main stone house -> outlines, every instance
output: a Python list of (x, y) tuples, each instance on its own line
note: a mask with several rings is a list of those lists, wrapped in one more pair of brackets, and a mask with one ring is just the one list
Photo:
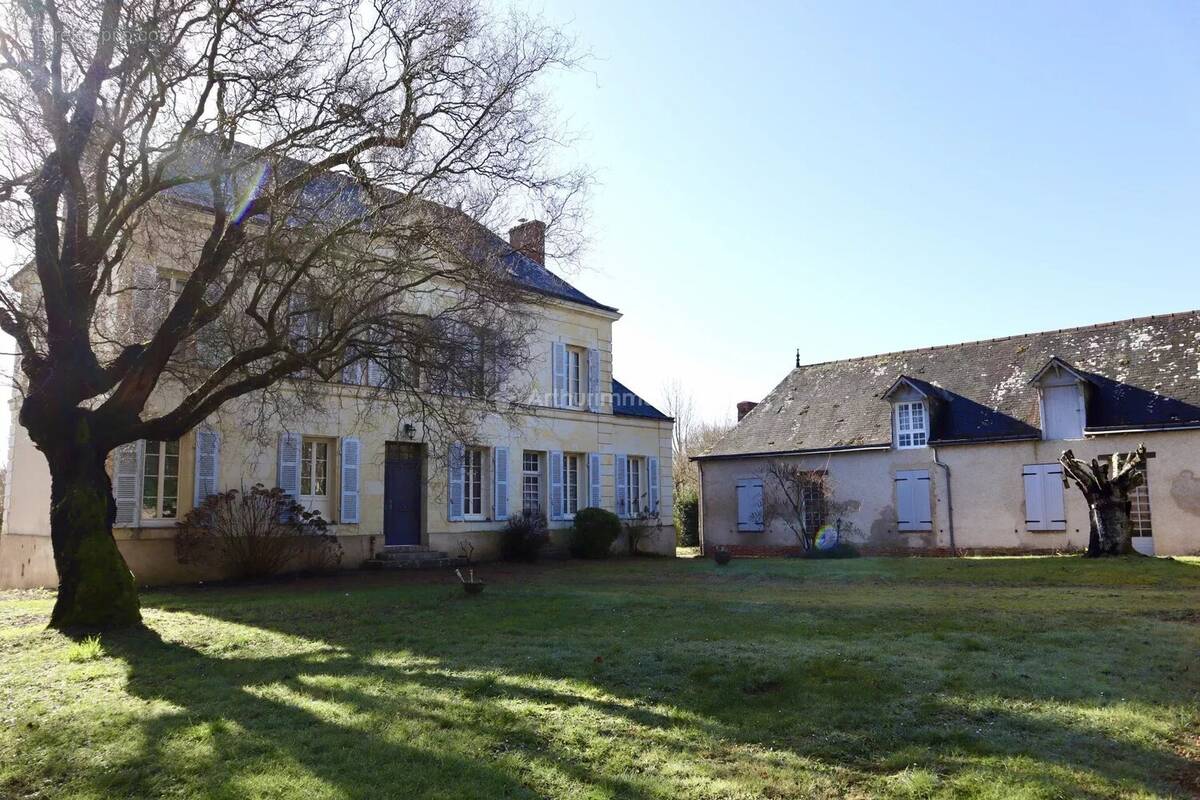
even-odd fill
[[(298, 413), (285, 419), (267, 440), (245, 434), (237, 413), (223, 411), (177, 441), (140, 441), (117, 451), (110, 462), (118, 509), (114, 537), (139, 583), (159, 584), (221, 577), (218, 569), (180, 565), (173, 545), (177, 521), (211, 492), (255, 485), (277, 486), (328, 520), (344, 551), (343, 566), (360, 565), (391, 545), (417, 545), (457, 556), (467, 552), (477, 559), (495, 558), (506, 518), (527, 508), (549, 514), (552, 539), (561, 548), (577, 509), (595, 505), (628, 517), (665, 510), (640, 548), (673, 553), (675, 537), (671, 522), (671, 420), (613, 378), (612, 326), (621, 313), (581, 292), (544, 267), (544, 224), (531, 220), (512, 229), (508, 243), (496, 237), (514, 276), (542, 298), (527, 311), (535, 320), (529, 346), (531, 361), (522, 371), (520, 392), (530, 399), (479, 415), (474, 440), (448, 443), (417, 416), (404, 420), (359, 389), (373, 380), (369, 370), (356, 370), (340, 383), (321, 383), (322, 411)], [(49, 536), (49, 476), (46, 462), (17, 421), (14, 399), (3, 534), (0, 538), (0, 587), (54, 586), (56, 578)], [(169, 286), (180, 277), (168, 267), (154, 267), (159, 282)]]
[[(1063, 484), (1058, 458), (1066, 448), (1085, 459), (1133, 450), (1144, 442), (1149, 452), (1145, 484), (1134, 492), (1131, 509), (1137, 551), (1163, 555), (1200, 553), (1200, 312), (1196, 311), (796, 367), (761, 403), (739, 403), (739, 423), (698, 461), (701, 477), (701, 529), (704, 548), (724, 547), (736, 553), (783, 552), (800, 548), (793, 526), (799, 506), (811, 531), (828, 525), (871, 553), (961, 552), (1028, 553), (1085, 549), (1089, 532), (1088, 510), (1080, 492)], [(781, 492), (779, 474), (799, 489)]]

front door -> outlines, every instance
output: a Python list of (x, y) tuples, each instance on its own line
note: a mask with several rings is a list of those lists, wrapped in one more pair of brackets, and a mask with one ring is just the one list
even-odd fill
[(421, 452), (419, 446), (394, 443), (388, 443), (385, 473), (385, 545), (417, 545), (421, 543)]

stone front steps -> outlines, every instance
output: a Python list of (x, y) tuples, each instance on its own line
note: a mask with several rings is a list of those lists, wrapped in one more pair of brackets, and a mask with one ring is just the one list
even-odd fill
[(441, 551), (431, 551), (428, 547), (419, 545), (403, 545), (399, 546), (387, 546), (362, 564), (365, 569), (418, 570), (457, 568), (467, 566), (469, 562), (465, 557), (452, 557)]

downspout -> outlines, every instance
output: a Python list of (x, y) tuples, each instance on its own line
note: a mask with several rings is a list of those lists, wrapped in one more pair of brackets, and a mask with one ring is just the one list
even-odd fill
[(956, 552), (954, 528), (954, 523), (951, 481), (951, 472), (950, 467), (939, 459), (936, 446), (931, 448), (934, 456), (934, 463), (944, 471), (946, 479), (946, 493), (948, 516), (948, 528), (951, 552)]

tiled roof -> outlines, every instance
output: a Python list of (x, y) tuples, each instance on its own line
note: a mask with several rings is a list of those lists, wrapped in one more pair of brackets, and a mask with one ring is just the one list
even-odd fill
[[(474, 246), (481, 246), (498, 256), (518, 283), (538, 293), (607, 311), (616, 311), (614, 307), (604, 305), (580, 291), (545, 267), (511, 248), (506, 240), (492, 231), (472, 221), (479, 240)], [(355, 216), (365, 213), (361, 189), (344, 174), (326, 173), (309, 182), (296, 202), (296, 209), (310, 208), (314, 215), (324, 218), (332, 215)], [(170, 198), (204, 209), (213, 208), (213, 195), (208, 181), (197, 181), (175, 186), (165, 192)], [(204, 172), (203, 158), (212, 158), (211, 149), (207, 150), (204, 144), (200, 143), (169, 172), (186, 177)], [(253, 157), (253, 149), (243, 145), (240, 155), (247, 160), (247, 167), (235, 170), (248, 183), (254, 182), (258, 170), (249, 162)], [(298, 172), (307, 165), (296, 159), (279, 159), (277, 170), (290, 173)], [(447, 207), (430, 203), (439, 213), (452, 214), (461, 213)]]
[(1040, 437), (1038, 393), (1029, 382), (1052, 357), (1058, 357), (1087, 378), (1090, 388), (1086, 414), (1088, 431), (1200, 425), (1200, 310), (1074, 328), (799, 366), (703, 457), (714, 457), (890, 445), (892, 408), (882, 395), (902, 376), (934, 393), (931, 444), (1034, 438)]
[(666, 420), (671, 419), (614, 378), (612, 382), (613, 410), (614, 415), (639, 417)]

